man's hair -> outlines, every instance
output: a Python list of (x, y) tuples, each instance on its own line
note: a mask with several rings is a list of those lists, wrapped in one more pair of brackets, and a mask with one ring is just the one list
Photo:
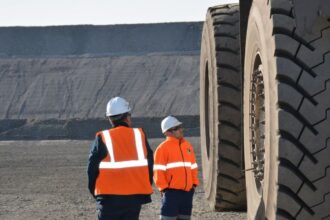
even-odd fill
[(115, 126), (122, 123), (128, 116), (130, 114), (128, 111), (127, 113), (119, 114), (120, 115), (109, 116), (109, 118), (113, 125)]

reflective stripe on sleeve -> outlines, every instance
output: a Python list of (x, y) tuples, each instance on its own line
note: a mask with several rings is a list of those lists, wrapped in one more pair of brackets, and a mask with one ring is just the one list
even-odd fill
[(166, 166), (164, 165), (155, 164), (154, 163), (153, 170), (161, 170), (165, 171), (166, 170)]
[(175, 162), (173, 163), (168, 163), (166, 166), (167, 170), (168, 169), (180, 167), (191, 167), (191, 163), (189, 162)]
[(191, 169), (196, 169), (198, 167), (197, 163), (195, 163), (191, 165)]
[(173, 163), (168, 163), (167, 165), (155, 164), (154, 165), (153, 170), (162, 170), (164, 171), (168, 169), (182, 167), (191, 167), (189, 168), (193, 169), (197, 168), (197, 163), (192, 164), (189, 162), (175, 162)]

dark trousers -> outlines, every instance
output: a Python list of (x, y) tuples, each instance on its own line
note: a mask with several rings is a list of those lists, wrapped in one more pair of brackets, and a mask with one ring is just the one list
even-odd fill
[(120, 206), (116, 207), (116, 209), (111, 208), (111, 210), (107, 209), (107, 207), (102, 207), (102, 206), (97, 209), (98, 217), (99, 220), (138, 220), (141, 208), (141, 205), (137, 205), (139, 206)]
[(193, 200), (194, 188), (189, 191), (189, 192), (181, 190), (169, 189), (165, 190), (162, 199), (161, 215), (161, 219), (190, 219), (190, 218), (192, 211), (192, 204)]

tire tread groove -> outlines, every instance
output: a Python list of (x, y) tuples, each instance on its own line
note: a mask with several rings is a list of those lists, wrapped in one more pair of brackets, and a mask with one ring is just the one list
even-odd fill
[(299, 66), (313, 77), (315, 78), (318, 75), (315, 72), (304, 63), (300, 60), (292, 55), (288, 52), (284, 50), (276, 49), (275, 52), (275, 56), (285, 58), (290, 60), (295, 63), (295, 64)]
[(240, 147), (231, 141), (224, 139), (220, 139), (220, 142), (232, 147), (238, 150), (241, 150)]
[(221, 37), (235, 39), (236, 40), (237, 39), (237, 35), (235, 35), (224, 33), (215, 33), (214, 36), (217, 37)]
[(241, 90), (241, 89), (230, 83), (225, 82), (223, 81), (219, 81), (218, 83), (220, 87), (224, 87), (237, 91), (235, 92), (240, 92)]
[(234, 71), (238, 73), (240, 72), (239, 69), (229, 64), (221, 63), (217, 63), (217, 67), (219, 68), (223, 68), (228, 69)]
[(309, 180), (292, 162), (285, 158), (279, 158), (280, 163), (280, 167), (281, 166), (288, 168), (290, 170), (297, 176), (308, 186), (314, 191), (316, 191), (316, 187), (315, 186), (312, 182), (313, 181)]
[(305, 126), (309, 128), (315, 136), (316, 135), (319, 133), (316, 129), (315, 129), (311, 123), (309, 123), (307, 119), (299, 112), (293, 108), (290, 104), (280, 101), (278, 103), (279, 108), (292, 115), (298, 120)]
[(297, 35), (298, 34), (293, 33), (289, 30), (284, 27), (274, 27), (273, 31), (273, 35), (274, 35), (278, 34), (285, 35), (293, 39), (301, 44), (305, 46), (312, 51), (313, 51), (316, 49), (312, 46), (306, 41), (302, 38)]
[(295, 89), (297, 91), (310, 101), (312, 104), (316, 105), (318, 104), (316, 100), (314, 99), (312, 95), (308, 94), (308, 92), (302, 87), (298, 84), (297, 84), (290, 78), (286, 76), (279, 73), (276, 78), (279, 82), (284, 83)]
[(216, 51), (221, 53), (222, 52), (226, 52), (233, 53), (235, 55), (239, 55), (239, 51), (234, 50), (229, 48), (222, 47), (218, 47), (217, 46)]
[(226, 106), (230, 108), (240, 112), (241, 111), (240, 108), (229, 102), (220, 100), (219, 103), (221, 105)]
[(292, 143), (305, 155), (311, 160), (314, 164), (318, 162), (318, 161), (312, 153), (298, 140), (291, 134), (288, 132), (283, 130), (279, 130), (279, 132), (282, 138)]
[(223, 178), (227, 179), (237, 184), (240, 184), (240, 181), (233, 177), (227, 174), (226, 174), (219, 172), (219, 176)]
[(294, 218), (290, 213), (289, 214), (286, 210), (278, 208), (277, 211), (277, 215), (278, 215), (287, 219), (292, 220), (296, 220), (295, 216)]
[(220, 126), (224, 125), (229, 127), (232, 128), (238, 132), (242, 131), (241, 130), (240, 127), (239, 127), (227, 120), (223, 120), (223, 119), (218, 122), (220, 122)]
[(325, 203), (326, 199), (327, 196), (330, 195), (330, 192), (328, 192), (324, 194), (321, 202), (318, 203), (310, 207), (313, 208), (314, 208), (324, 203)]
[(217, 21), (213, 22), (213, 25), (215, 26), (219, 26), (222, 27), (220, 26), (225, 25), (236, 26), (239, 22), (239, 20), (236, 20), (231, 22), (221, 21)]
[(226, 163), (230, 164), (238, 168), (240, 168), (240, 165), (238, 164), (234, 161), (230, 159), (223, 156), (220, 156), (220, 161), (222, 161)]
[(273, 8), (275, 7), (271, 8), (270, 15), (284, 15), (290, 17), (292, 19), (294, 19), (294, 17), (292, 13), (292, 10), (288, 11), (286, 9), (282, 8)]
[(238, 195), (239, 197), (239, 194), (231, 190), (221, 187), (219, 187), (219, 190), (224, 191), (233, 195), (237, 197)]
[(315, 213), (301, 198), (288, 187), (282, 184), (279, 184), (279, 190), (278, 188), (279, 192), (280, 192), (290, 197), (300, 205), (300, 206), (304, 207), (306, 211), (312, 215), (316, 214)]

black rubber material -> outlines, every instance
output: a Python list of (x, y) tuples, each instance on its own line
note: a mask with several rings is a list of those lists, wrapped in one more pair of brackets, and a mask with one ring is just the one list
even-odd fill
[[(228, 210), (241, 210), (246, 208), (245, 185), (244, 172), (242, 172), (241, 133), (242, 118), (241, 107), (241, 73), (240, 56), (239, 33), (239, 8), (237, 4), (223, 5), (209, 8), (206, 21), (204, 27), (201, 54), (201, 94), (200, 98), (201, 110), (201, 147), (205, 154), (202, 154), (203, 166), (203, 172), (210, 172), (204, 175), (204, 185), (208, 200), (212, 208), (219, 211)], [(210, 150), (216, 152), (208, 158), (205, 149), (208, 142)], [(211, 113), (204, 111), (212, 111), (216, 108), (217, 115), (212, 118)], [(203, 90), (208, 86), (213, 87), (213, 92)], [(206, 141), (208, 134), (214, 141)], [(218, 167), (209, 167), (216, 163)], [(212, 128), (217, 125), (217, 130)], [(208, 126), (211, 128), (204, 128)]]
[(266, 106), (266, 108), (276, 108), (276, 114), (271, 116), (272, 120), (278, 119), (278, 130), (273, 132), (272, 135), (278, 135), (279, 141), (277, 162), (272, 165), (278, 167), (278, 173), (276, 204), (266, 204), (267, 207), (275, 207), (276, 219), (330, 219), (330, 97), (330, 21), (323, 18), (316, 19), (312, 30), (297, 29), (297, 22), (292, 1), (286, 0), (273, 0), (271, 1), (256, 1), (259, 5), (267, 5), (261, 10), (266, 15), (270, 9), (269, 22), (274, 26), (265, 25), (264, 30), (271, 29), (268, 33), (268, 39), (273, 39), (275, 44), (273, 57), (268, 57), (268, 61), (274, 60), (277, 71), (275, 74), (276, 82), (270, 90), (277, 90), (278, 96), (276, 106)]
[(330, 218), (330, 136), (330, 23), (325, 20), (317, 22), (310, 34), (296, 28), (295, 14), (291, 1), (278, 1), (272, 1), (271, 8), (271, 13), (274, 23), (273, 35), (276, 41), (275, 57), (277, 57), (277, 77), (279, 93), (278, 102), (280, 116), (282, 111), (285, 116), (279, 118), (279, 132), (280, 136), (279, 155), (279, 171), (277, 219), (323, 219)]

